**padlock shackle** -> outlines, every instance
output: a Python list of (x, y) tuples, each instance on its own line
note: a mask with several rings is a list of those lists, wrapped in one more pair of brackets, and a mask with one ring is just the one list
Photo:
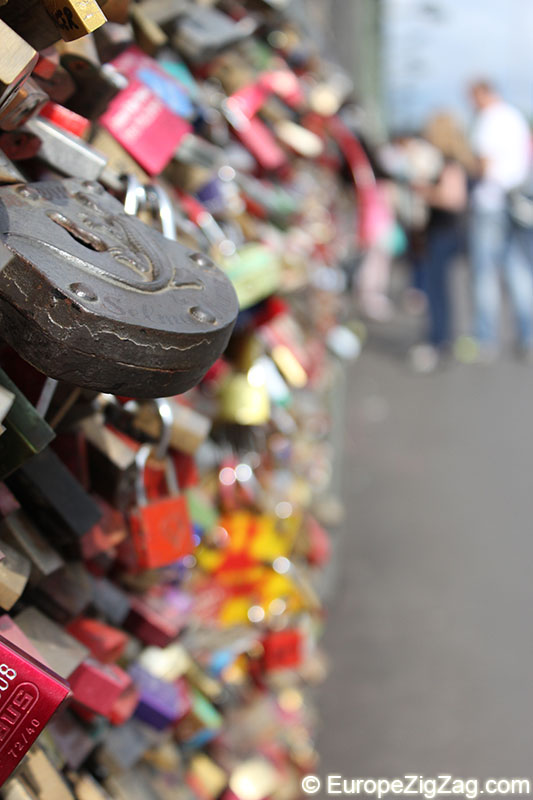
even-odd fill
[(138, 179), (133, 173), (129, 173), (124, 178), (126, 182), (126, 193), (124, 201), (124, 209), (125, 213), (131, 216), (136, 216), (139, 210), (146, 205), (147, 200), (146, 191)]
[(135, 482), (135, 489), (137, 505), (140, 506), (148, 506), (148, 501), (144, 479), (145, 468), (151, 453), (151, 446), (147, 444), (141, 446), (138, 451), (135, 458), (135, 462), (137, 470)]
[(172, 435), (172, 430), (175, 419), (175, 415), (173, 407), (167, 398), (157, 398), (155, 402), (162, 423), (161, 437), (156, 449), (155, 456), (158, 460), (166, 459), (166, 478), (168, 490), (171, 495), (175, 495), (179, 494), (179, 486), (174, 463), (168, 453)]
[(177, 241), (176, 228), (176, 221), (174, 207), (167, 192), (160, 186), (156, 184), (146, 184), (144, 188), (145, 192), (145, 197), (155, 199), (156, 211), (159, 217), (161, 224), (162, 232), (165, 237), (173, 241)]
[(156, 449), (155, 455), (158, 460), (163, 460), (167, 455), (171, 440), (172, 434), (172, 429), (174, 422), (174, 412), (168, 400), (164, 398), (157, 398), (155, 402), (161, 421), (161, 436)]
[[(138, 507), (145, 507), (149, 504), (144, 479), (146, 466), (152, 452), (152, 445), (145, 444), (140, 447), (136, 455), (135, 461), (137, 472), (135, 482), (136, 503)], [(169, 495), (179, 495), (179, 487), (174, 464), (170, 456), (166, 454), (163, 456), (166, 465), (165, 474)]]

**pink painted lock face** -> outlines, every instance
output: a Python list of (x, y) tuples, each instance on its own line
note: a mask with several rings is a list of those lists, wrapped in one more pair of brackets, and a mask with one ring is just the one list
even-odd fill
[(143, 168), (149, 175), (158, 175), (167, 166), (185, 135), (192, 131), (190, 124), (174, 114), (154, 92), (138, 80), (133, 80), (128, 87), (120, 92), (111, 102), (108, 109), (100, 118), (100, 122)]
[(4, 783), (42, 732), (53, 715), (70, 695), (69, 686), (59, 677), (0, 636), (0, 786)]

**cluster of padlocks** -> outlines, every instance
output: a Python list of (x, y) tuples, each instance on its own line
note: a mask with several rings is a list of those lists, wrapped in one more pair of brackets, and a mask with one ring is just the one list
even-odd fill
[(334, 479), (339, 463), (343, 370), (359, 354), (361, 333), (351, 321), (350, 287), (376, 182), (357, 133), (351, 82), (341, 69), (323, 57), (289, 0), (0, 0), (0, 786), (4, 800), (290, 800), (301, 797), (300, 779), (316, 766), (314, 693), (328, 666), (319, 645), (333, 532), (343, 519)]

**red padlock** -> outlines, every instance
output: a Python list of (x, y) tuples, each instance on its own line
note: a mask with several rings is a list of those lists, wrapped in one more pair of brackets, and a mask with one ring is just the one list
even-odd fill
[(52, 716), (70, 696), (69, 686), (57, 675), (5, 639), (0, 636), (0, 785), (2, 785), (19, 763), (41, 733)]
[(79, 617), (67, 625), (67, 631), (90, 650), (93, 657), (106, 664), (115, 662), (120, 658), (128, 643), (128, 636), (122, 631), (96, 619), (85, 617)]
[(186, 619), (165, 602), (164, 598), (152, 592), (140, 597), (135, 596), (131, 598), (131, 610), (124, 624), (125, 628), (147, 645), (152, 645), (158, 647), (165, 647), (175, 640), (185, 625)]
[(76, 709), (80, 703), (82, 716), (85, 710), (93, 714), (98, 714), (108, 718), (112, 715), (118, 701), (130, 692), (133, 682), (129, 675), (115, 664), (103, 664), (92, 658), (87, 658), (69, 677), (69, 683), (72, 690)]
[(113, 507), (97, 495), (92, 495), (102, 512), (102, 519), (82, 536), (81, 543), (83, 558), (87, 561), (97, 558), (103, 554), (109, 554), (113, 557), (118, 546), (127, 538), (128, 534), (125, 517), (121, 512)]
[(324, 568), (330, 560), (332, 547), (330, 536), (323, 526), (313, 517), (309, 515), (306, 520), (307, 528), (308, 543), (307, 558), (311, 565)]
[(125, 724), (133, 715), (139, 702), (140, 693), (135, 685), (131, 685), (118, 699), (112, 708), (108, 717), (112, 725), (120, 726)]
[(142, 446), (136, 458), (138, 468), (137, 487), (137, 506), (130, 516), (130, 524), (132, 535), (132, 541), (137, 560), (137, 566), (142, 569), (153, 569), (169, 565), (192, 553), (194, 546), (186, 499), (179, 491), (173, 464), (170, 458), (166, 457), (167, 468), (166, 472), (167, 484), (170, 494), (166, 497), (148, 501), (144, 483), (144, 469), (151, 451), (150, 446)]
[(88, 134), (92, 123), (87, 119), (62, 105), (54, 102), (49, 102), (40, 110), (40, 116), (49, 120), (61, 128), (81, 138)]
[(266, 672), (285, 669), (294, 669), (301, 665), (303, 658), (303, 639), (301, 631), (297, 629), (287, 629), (279, 631), (272, 631), (263, 639), (262, 644), (264, 649), (263, 658), (263, 667)]

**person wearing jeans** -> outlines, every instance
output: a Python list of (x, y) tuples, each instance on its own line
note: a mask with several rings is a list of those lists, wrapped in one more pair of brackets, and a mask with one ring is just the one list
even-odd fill
[(449, 276), (450, 266), (461, 251), (460, 232), (455, 224), (447, 225), (434, 225), (433, 229), (428, 237), (426, 254), (425, 285), (428, 300), (429, 312), (429, 326), (428, 337), (430, 345), (439, 353), (446, 353), (453, 342), (451, 289)]
[(471, 87), (471, 98), (477, 112), (472, 139), (473, 149), (478, 159), (479, 179), (472, 193), (469, 227), (469, 238), (474, 300), (474, 334), (478, 344), (481, 358), (491, 357), (497, 352), (499, 339), (500, 276), (501, 270), (506, 281), (515, 320), (517, 346), (522, 354), (529, 354), (533, 346), (533, 268), (527, 234), (511, 221), (508, 208), (508, 194), (522, 185), (529, 174), (531, 162), (531, 140), (527, 123), (521, 113), (502, 101), (492, 86), (484, 80)]
[(468, 201), (468, 176), (475, 165), (475, 160), (460, 125), (451, 114), (441, 113), (436, 115), (429, 121), (424, 133), (426, 140), (436, 148), (441, 157), (441, 165), (439, 173), (431, 184), (419, 185), (416, 189), (428, 205), (429, 217), (425, 233), (425, 249), (422, 263), (423, 281), (428, 303), (428, 326), (424, 342), (410, 349), (411, 365), (416, 372), (425, 373), (433, 371), (442, 360), (447, 360), (453, 345), (453, 320), (451, 290), (451, 271), (455, 258), (462, 251), (463, 237), (463, 223)]
[(474, 286), (475, 339), (488, 355), (497, 351), (499, 335), (500, 297), (500, 269), (502, 269), (514, 313), (518, 348), (527, 354), (533, 346), (533, 271), (528, 233), (512, 223), (506, 208), (498, 210), (481, 212), (473, 209), (470, 221), (469, 244)]

